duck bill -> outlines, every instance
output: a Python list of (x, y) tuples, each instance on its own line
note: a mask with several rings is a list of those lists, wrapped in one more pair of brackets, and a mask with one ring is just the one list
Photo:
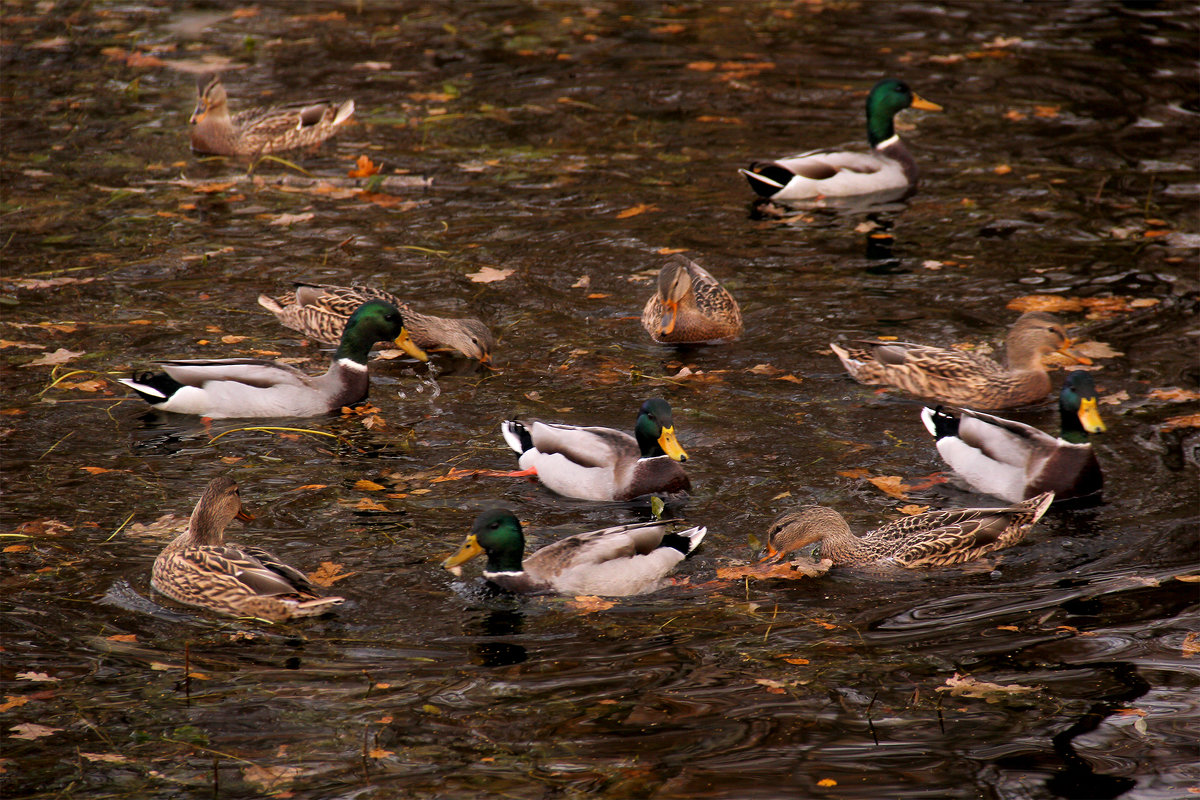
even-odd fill
[(428, 362), (428, 357), (427, 353), (417, 346), (408, 333), (407, 329), (402, 329), (401, 333), (394, 341), (395, 345), (408, 355), (422, 362)]
[(1072, 339), (1067, 339), (1057, 351), (1063, 355), (1073, 360), (1077, 363), (1084, 365), (1092, 365), (1093, 361), (1088, 357), (1074, 352), (1070, 350), (1074, 343)]
[(255, 516), (243, 507), (241, 507), (235, 516), (235, 518), (244, 522), (254, 521)]
[(1106, 427), (1099, 413), (1097, 400), (1095, 397), (1082, 399), (1078, 413), (1078, 417), (1084, 429), (1088, 433), (1100, 433), (1106, 431)]
[(943, 107), (937, 104), (927, 100), (915, 94), (913, 96), (912, 107), (915, 108), (928, 111), (943, 111)]
[(205, 117), (207, 113), (207, 109), (206, 105), (202, 103), (196, 107), (190, 119), (190, 124), (194, 125), (200, 123)]
[(676, 325), (678, 309), (678, 303), (673, 301), (667, 301), (665, 304), (666, 308), (659, 332), (660, 336), (665, 336), (672, 333)]
[(675, 436), (673, 426), (671, 427), (664, 427), (661, 434), (657, 440), (659, 445), (666, 455), (674, 460), (682, 462), (686, 461), (688, 457), (686, 453), (678, 442)]
[(478, 543), (475, 535), (471, 534), (467, 538), (465, 542), (459, 550), (442, 562), (442, 567), (448, 569), (455, 567), (483, 553), (483, 549)]
[(765, 546), (765, 554), (759, 558), (759, 564), (777, 561), (781, 558), (781, 554), (769, 541)]

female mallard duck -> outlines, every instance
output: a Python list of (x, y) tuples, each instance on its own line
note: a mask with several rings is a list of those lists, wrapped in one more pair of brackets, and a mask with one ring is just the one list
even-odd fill
[(943, 459), (972, 489), (1015, 503), (1046, 491), (1053, 491), (1058, 501), (1090, 495), (1102, 489), (1103, 480), (1100, 467), (1087, 434), (1102, 432), (1106, 429), (1098, 411), (1096, 391), (1091, 376), (1084, 371), (1075, 371), (1068, 376), (1059, 398), (1062, 432), (1058, 439), (1029, 425), (966, 409), (958, 419), (938, 409), (923, 408), (921, 416)]
[(760, 197), (782, 202), (823, 197), (842, 197), (905, 190), (910, 193), (917, 187), (919, 173), (916, 164), (894, 130), (893, 117), (908, 107), (941, 112), (941, 107), (918, 96), (902, 81), (889, 78), (880, 81), (873, 87), (866, 100), (867, 129), (871, 152), (865, 153), (848, 151), (818, 150), (770, 162), (757, 162), (740, 171)]
[(297, 283), (294, 292), (274, 299), (262, 294), (258, 298), (259, 304), (273, 313), (284, 326), (300, 332), (309, 338), (328, 344), (335, 344), (340, 340), (347, 318), (364, 302), (374, 299), (392, 304), (403, 313), (406, 327), (415, 344), (425, 350), (454, 350), (469, 358), (487, 362), (496, 340), (482, 321), (473, 318), (455, 319), (421, 314), (392, 294), (372, 287), (358, 286), (345, 287), (304, 283)]
[(950, 349), (898, 342), (864, 341), (862, 347), (830, 345), (850, 375), (862, 384), (891, 386), (920, 397), (933, 398), (949, 404), (990, 409), (1010, 408), (1039, 401), (1051, 391), (1050, 379), (1041, 361), (1043, 355), (1057, 351), (1083, 362), (1087, 360), (1067, 352), (1071, 343), (1062, 324), (1052, 315), (1042, 312), (1027, 312), (1016, 321), (1006, 337), (1007, 369), (986, 356)]
[(614, 429), (509, 420), (502, 423), (502, 433), (511, 448), (520, 455), (519, 464), (523, 471), (515, 474), (536, 475), (547, 488), (562, 495), (586, 500), (623, 501), (651, 493), (671, 493), (688, 490), (691, 482), (678, 462), (687, 461), (687, 455), (675, 438), (671, 406), (663, 399), (649, 399), (642, 404), (635, 426), (635, 437)]
[(627, 596), (652, 592), (666, 585), (665, 576), (700, 544), (707, 530), (702, 526), (675, 532), (669, 531), (669, 522), (641, 523), (612, 527), (571, 536), (547, 546), (524, 558), (525, 541), (521, 525), (513, 513), (506, 508), (495, 508), (479, 514), (462, 548), (443, 562), (443, 568), (452, 569), (481, 553), (487, 553), (487, 563), (483, 573), (485, 578), (508, 591), (525, 594), (550, 593), (578, 595)]
[(319, 615), (342, 603), (342, 597), (323, 596), (302, 573), (283, 563), (265, 550), (224, 543), (224, 530), (233, 519), (252, 520), (253, 516), (243, 509), (236, 483), (227, 477), (217, 477), (211, 481), (192, 513), (187, 530), (170, 543), (157, 557), (153, 566), (151, 584), (156, 591), (180, 603), (206, 608), (230, 616), (259, 618), (275, 622), (293, 618)]
[(372, 301), (364, 304), (351, 316), (329, 369), (321, 376), (309, 376), (291, 366), (272, 361), (246, 358), (162, 361), (163, 373), (144, 372), (120, 381), (133, 389), (153, 407), (159, 410), (215, 418), (278, 417), (317, 416), (337, 411), (344, 406), (357, 404), (367, 397), (369, 386), (367, 362), (371, 348), (377, 341), (392, 340), (407, 353), (423, 361), (428, 357), (410, 341), (399, 310), (381, 301)]
[(945, 566), (972, 560), (1019, 542), (1045, 512), (1055, 497), (1052, 491), (1004, 508), (960, 509), (927, 512), (903, 518), (860, 537), (854, 536), (842, 515), (829, 507), (811, 506), (781, 515), (768, 530), (767, 556), (782, 559), (786, 554), (820, 541), (820, 557), (839, 565), (857, 566), (882, 563), (904, 567)]
[(354, 113), (355, 105), (353, 99), (336, 106), (324, 101), (269, 108), (259, 108), (243, 111), (231, 117), (225, 89), (218, 75), (205, 75), (198, 79), (199, 101), (191, 119), (191, 145), (194, 152), (229, 156), (252, 156), (316, 145), (333, 135)]
[(717, 343), (737, 338), (742, 333), (742, 319), (737, 301), (709, 273), (694, 262), (677, 254), (661, 268), (657, 281), (657, 292), (647, 301), (640, 322), (654, 341), (662, 343)]

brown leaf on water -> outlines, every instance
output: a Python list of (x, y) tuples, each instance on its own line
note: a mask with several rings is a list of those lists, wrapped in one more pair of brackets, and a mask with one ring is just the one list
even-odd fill
[(658, 34), (668, 34), (666, 35), (682, 33), (687, 30), (687, 26), (681, 23), (667, 23), (651, 29), (651, 32)]
[(1072, 344), (1070, 349), (1073, 353), (1093, 359), (1102, 358), (1111, 358), (1123, 356), (1124, 353), (1117, 351), (1108, 344), (1103, 342), (1093, 340), (1089, 340)]
[(198, 193), (211, 194), (225, 191), (236, 186), (236, 182), (221, 182), (217, 183), (200, 184), (192, 188), (193, 193)]
[(417, 207), (420, 204), (416, 201), (408, 200), (398, 196), (386, 193), (361, 191), (354, 195), (360, 200), (374, 204), (384, 208), (389, 208), (404, 211)]
[(826, 788), (833, 787), (838, 785), (836, 780), (829, 778), (824, 778), (817, 782), (818, 786)]
[(993, 170), (993, 172), (998, 175), (1006, 175), (1012, 172), (1011, 166), (1002, 164), (997, 166)]
[(137, 642), (137, 634), (116, 634), (105, 638), (108, 640), (118, 642)]
[(838, 471), (837, 474), (841, 476), (853, 479), (864, 478), (869, 475), (869, 470), (862, 468), (853, 468), (853, 469)]
[(781, 681), (764, 678), (758, 678), (753, 681), (759, 685), (764, 686), (769, 693), (778, 694), (785, 694), (788, 686), (793, 685), (793, 682)]
[(353, 488), (360, 491), (368, 491), (372, 492), (377, 491), (383, 491), (386, 487), (378, 483), (364, 479), (356, 481)]
[(1181, 653), (1184, 658), (1191, 658), (1200, 652), (1200, 633), (1194, 632), (1189, 632), (1185, 637), (1181, 645)]
[(365, 155), (361, 155), (357, 158), (356, 167), (348, 172), (348, 177), (353, 178), (367, 178), (380, 172), (381, 167), (373, 163), (369, 157)]
[(930, 506), (924, 505), (908, 504), (898, 508), (899, 511), (905, 515), (912, 516), (923, 513), (929, 510)]
[(773, 562), (760, 562), (735, 566), (719, 567), (716, 572), (718, 578), (725, 580), (741, 580), (745, 578), (796, 580), (820, 576), (826, 573), (833, 563), (827, 559), (817, 561), (799, 556), (795, 561)]
[(56, 384), (55, 388), (66, 390), (77, 390), (92, 393), (107, 388), (108, 384), (105, 380), (92, 379), (78, 382), (68, 382), (64, 381)]
[(295, 488), (294, 491), (315, 490), (324, 489), (329, 487), (325, 484), (307, 484)]
[(1159, 425), (1159, 429), (1163, 431), (1169, 431), (1184, 428), (1200, 428), (1200, 413), (1197, 413), (1169, 418)]
[(867, 480), (879, 489), (889, 495), (903, 500), (905, 492), (913, 487), (903, 483), (901, 476), (877, 476), (875, 477), (868, 477)]
[(572, 600), (567, 602), (566, 605), (579, 611), (586, 613), (592, 613), (607, 610), (613, 608), (616, 604), (614, 601), (606, 600), (597, 596), (576, 596)]
[(118, 471), (109, 468), (105, 468), (89, 466), (80, 467), (80, 469), (94, 475), (104, 474), (109, 472)]
[(377, 747), (372, 749), (368, 753), (369, 757), (375, 759), (379, 759), (388, 757), (394, 754), (394, 751), (392, 751)]
[(1008, 309), (1024, 313), (1032, 311), (1039, 311), (1052, 313), (1061, 312), (1077, 312), (1083, 310), (1083, 301), (1079, 298), (1056, 295), (1028, 295), (1015, 298), (1006, 305)]
[(687, 69), (698, 71), (707, 72), (714, 71), (717, 67), (716, 62), (706, 61), (690, 62), (686, 65)]
[(1036, 117), (1043, 118), (1057, 118), (1062, 107), (1058, 105), (1034, 105), (1034, 112)]
[(477, 272), (466, 275), (472, 282), (479, 283), (488, 283), (502, 281), (506, 279), (513, 274), (515, 270), (511, 268), (507, 269), (500, 269), (488, 266), (484, 266)]
[(311, 221), (315, 217), (315, 212), (305, 212), (297, 214), (284, 213), (274, 217), (268, 224), (274, 226), (289, 226), (300, 223)]
[(1008, 697), (1038, 691), (1035, 687), (1014, 684), (1004, 685), (977, 680), (968, 676), (962, 676), (956, 672), (953, 677), (947, 679), (944, 686), (936, 687), (936, 691), (943, 692), (949, 692), (952, 696), (984, 699), (989, 703), (996, 703)]
[(45, 726), (32, 723), (22, 723), (11, 726), (9, 730), (16, 732), (10, 734), (10, 738), (29, 740), (34, 740), (52, 735), (62, 729)]
[(274, 793), (278, 797), (277, 791), (291, 783), (294, 779), (302, 774), (302, 769), (295, 767), (251, 765), (243, 769), (242, 774), (243, 780), (257, 785), (266, 791)]
[(232, 13), (232, 18), (237, 19), (251, 18), (259, 15), (260, 9), (256, 6), (246, 6), (236, 8)]
[(798, 384), (802, 383), (802, 379), (795, 375), (791, 373), (774, 378), (774, 380), (785, 381), (792, 382)]
[(1156, 388), (1151, 390), (1146, 398), (1153, 401), (1172, 403), (1180, 403), (1200, 400), (1200, 392), (1174, 387)]
[(100, 753), (80, 752), (79, 754), (81, 757), (93, 762), (112, 763), (129, 763), (129, 758), (123, 755), (112, 753)]
[(750, 367), (747, 371), (753, 374), (770, 375), (778, 375), (783, 371), (769, 364), (763, 363)]
[(21, 544), (16, 544), (12, 545), (9, 545), (3, 548), (0, 552), (8, 553), (21, 552), (26, 552), (32, 549), (29, 545)]
[(42, 518), (24, 522), (17, 525), (14, 532), (25, 536), (39, 537), (44, 536), (60, 536), (71, 532), (75, 529), (60, 520)]
[(788, 656), (782, 659), (787, 663), (795, 665), (810, 665), (810, 660), (805, 658)]
[(328, 588), (338, 581), (356, 574), (358, 572), (342, 572), (343, 568), (342, 565), (328, 561), (322, 561), (319, 565), (317, 570), (307, 575), (308, 579), (314, 584), (323, 587)]
[(663, 247), (657, 249), (655, 252), (661, 255), (668, 255), (687, 252), (689, 248), (675, 248)]
[(78, 357), (86, 354), (86, 351), (71, 351), (65, 348), (59, 348), (59, 349), (36, 360), (20, 365), (24, 367), (47, 366), (54, 366), (66, 363)]
[(367, 498), (363, 498), (351, 506), (354, 510), (386, 512), (391, 511), (384, 505)]
[(616, 219), (624, 219), (633, 217), (651, 211), (658, 211), (657, 205), (649, 204), (637, 204), (621, 211), (616, 214)]

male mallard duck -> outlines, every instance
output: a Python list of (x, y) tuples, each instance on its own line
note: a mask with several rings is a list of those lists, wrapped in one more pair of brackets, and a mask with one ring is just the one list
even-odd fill
[(1045, 312), (1029, 312), (1022, 315), (1012, 326), (1006, 338), (1007, 369), (986, 356), (950, 349), (898, 342), (864, 341), (862, 347), (830, 345), (848, 372), (860, 383), (896, 387), (919, 397), (932, 398), (955, 405), (992, 409), (1008, 408), (1038, 402), (1051, 391), (1050, 379), (1041, 361), (1043, 355), (1055, 351), (1062, 352), (1082, 362), (1087, 360), (1066, 352), (1071, 343), (1061, 322)]
[(634, 436), (613, 429), (509, 420), (502, 423), (502, 434), (512, 449), (520, 455), (519, 464), (525, 474), (536, 475), (547, 488), (562, 495), (586, 500), (623, 501), (651, 493), (672, 493), (689, 489), (691, 482), (678, 462), (687, 461), (687, 455), (675, 438), (671, 407), (664, 399), (651, 399), (644, 402), (637, 417)]
[(356, 404), (367, 397), (369, 386), (367, 362), (371, 348), (377, 341), (392, 340), (407, 353), (423, 361), (428, 357), (410, 341), (399, 310), (381, 301), (371, 301), (362, 305), (350, 318), (328, 371), (319, 376), (310, 376), (291, 366), (272, 361), (246, 358), (162, 361), (163, 373), (144, 372), (119, 381), (132, 388), (153, 407), (159, 410), (214, 418), (316, 416), (337, 411), (344, 406)]
[(894, 130), (893, 117), (908, 107), (941, 112), (941, 106), (918, 97), (903, 81), (890, 78), (880, 81), (873, 87), (866, 100), (867, 129), (871, 152), (817, 150), (770, 162), (757, 162), (739, 172), (746, 177), (754, 191), (762, 197), (782, 202), (822, 197), (842, 197), (916, 188), (919, 174), (916, 164)]
[(305, 103), (278, 107), (249, 109), (231, 117), (225, 89), (218, 75), (205, 75), (198, 79), (199, 101), (191, 119), (191, 145), (194, 152), (233, 156), (252, 156), (316, 145), (333, 135), (354, 113), (355, 105), (352, 99), (337, 106), (324, 102)]
[(267, 551), (224, 543), (224, 530), (233, 519), (252, 520), (253, 516), (243, 509), (236, 482), (224, 476), (212, 479), (192, 513), (187, 530), (170, 543), (157, 557), (153, 566), (151, 584), (156, 591), (180, 603), (206, 608), (229, 616), (262, 618), (271, 621), (318, 615), (343, 602), (341, 597), (324, 597), (301, 572), (281, 562)]
[(832, 508), (809, 506), (783, 515), (773, 522), (769, 531), (767, 547), (768, 557), (782, 559), (786, 554), (820, 541), (820, 557), (829, 559), (836, 565), (858, 566), (875, 563), (885, 563), (903, 567), (945, 566), (972, 560), (1019, 542), (1047, 510), (1054, 498), (1054, 492), (1047, 492), (1005, 508), (961, 509), (933, 511), (905, 517), (860, 537), (854, 535), (842, 516)]
[(374, 299), (390, 303), (400, 310), (413, 342), (423, 350), (455, 350), (470, 358), (486, 362), (490, 359), (490, 350), (495, 344), (495, 339), (483, 321), (471, 318), (445, 318), (421, 314), (392, 294), (376, 288), (364, 286), (345, 287), (297, 282), (294, 292), (274, 299), (262, 294), (258, 298), (259, 304), (273, 313), (284, 326), (300, 332), (309, 338), (329, 344), (335, 344), (340, 340), (347, 318), (364, 302)]
[(665, 576), (700, 544), (707, 530), (702, 526), (675, 532), (669, 531), (669, 522), (641, 523), (612, 527), (571, 536), (551, 544), (524, 558), (525, 541), (521, 525), (513, 513), (506, 508), (495, 508), (479, 514), (462, 548), (443, 562), (443, 568), (452, 569), (481, 553), (487, 553), (487, 563), (483, 573), (485, 578), (508, 591), (525, 594), (550, 593), (578, 595), (626, 596), (652, 592), (666, 585)]
[(1100, 467), (1087, 434), (1102, 432), (1106, 429), (1098, 411), (1096, 391), (1091, 376), (1084, 371), (1074, 371), (1068, 376), (1059, 398), (1062, 432), (1058, 439), (1029, 425), (965, 409), (959, 420), (939, 409), (923, 408), (921, 417), (930, 433), (935, 437), (937, 449), (946, 463), (972, 488), (1010, 502), (1015, 502), (1052, 490), (1059, 501), (1088, 495), (1100, 491), (1103, 481)]
[(657, 291), (646, 304), (640, 321), (654, 341), (662, 343), (716, 343), (734, 339), (742, 333), (742, 319), (737, 301), (709, 273), (694, 262), (676, 254), (660, 270), (657, 281)]

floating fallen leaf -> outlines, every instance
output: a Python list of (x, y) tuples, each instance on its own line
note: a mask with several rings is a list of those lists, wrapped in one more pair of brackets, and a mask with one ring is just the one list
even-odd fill
[(365, 155), (361, 155), (357, 158), (356, 167), (348, 172), (348, 177), (353, 178), (367, 178), (380, 172), (381, 167), (373, 163), (369, 157)]
[(94, 379), (78, 382), (68, 382), (64, 381), (56, 384), (56, 388), (67, 390), (77, 390), (91, 393), (99, 391), (107, 387), (107, 382), (102, 380)]
[(764, 678), (759, 678), (754, 680), (755, 683), (765, 687), (768, 692), (775, 694), (786, 694), (786, 687), (792, 685), (792, 682), (781, 681)]
[(390, 510), (384, 505), (367, 498), (363, 498), (351, 506), (354, 510), (387, 512)]
[(866, 479), (882, 491), (891, 496), (902, 499), (906, 491), (912, 487), (903, 483), (900, 476), (875, 476)]
[(568, 606), (585, 613), (591, 613), (606, 610), (614, 607), (617, 604), (613, 601), (603, 599), (597, 596), (578, 596), (567, 602)]
[(323, 489), (328, 488), (328, 485), (322, 484), (307, 484), (295, 488), (294, 491), (315, 490)]
[(793, 657), (789, 656), (782, 659), (787, 663), (798, 665), (806, 665), (810, 664), (810, 660), (804, 658), (798, 657)]
[(829, 559), (818, 561), (801, 557), (793, 561), (777, 562), (762, 562), (746, 565), (719, 567), (716, 572), (718, 578), (725, 580), (740, 580), (746, 578), (796, 580), (824, 575), (833, 564)]
[(1159, 427), (1161, 431), (1169, 431), (1184, 428), (1200, 428), (1200, 413), (1195, 414), (1185, 415), (1170, 418), (1161, 423)]
[(322, 587), (327, 587), (331, 586), (338, 581), (349, 577), (358, 573), (356, 572), (342, 572), (343, 568), (342, 565), (327, 561), (322, 561), (319, 565), (317, 570), (307, 575), (308, 579), (313, 583)]
[(16, 544), (12, 545), (9, 545), (3, 548), (0, 552), (8, 553), (23, 552), (27, 552), (32, 549), (29, 545), (21, 544)]
[(106, 637), (106, 639), (110, 641), (131, 643), (137, 641), (137, 634), (118, 634)]
[(387, 750), (382, 748), (373, 748), (368, 753), (369, 757), (376, 759), (385, 758), (392, 755), (394, 751)]
[(774, 380), (793, 382), (797, 384), (802, 383), (802, 379), (794, 374), (787, 374), (774, 378)]
[(488, 283), (502, 281), (506, 279), (514, 273), (515, 269), (499, 269), (488, 266), (484, 266), (477, 272), (466, 275), (472, 282), (481, 283)]
[(0, 713), (2, 713), (29, 703), (29, 698), (23, 696), (5, 695), (5, 702), (0, 705)]
[(1019, 121), (1027, 119), (1027, 114), (1015, 109), (1010, 109), (1003, 115), (1006, 120), (1013, 121)]
[(841, 476), (853, 479), (864, 478), (869, 475), (869, 470), (862, 468), (854, 468), (848, 470), (838, 471), (837, 474)]
[(372, 481), (363, 479), (365, 480), (357, 480), (353, 488), (360, 491), (382, 491), (387, 487)]
[(698, 71), (707, 72), (715, 70), (717, 66), (716, 62), (706, 61), (690, 62), (686, 65), (687, 69)]
[(44, 672), (37, 672), (29, 671), (27, 672), (18, 673), (14, 676), (18, 680), (24, 680), (34, 682), (59, 682), (59, 678), (51, 676)]
[(298, 214), (283, 213), (279, 215), (268, 223), (273, 226), (289, 226), (295, 224), (312, 220), (315, 216), (315, 212), (306, 212)]
[(87, 351), (71, 351), (65, 348), (60, 348), (53, 353), (48, 354), (34, 361), (21, 365), (22, 367), (51, 366), (60, 365), (80, 356), (84, 355)]
[(275, 791), (291, 783), (294, 779), (302, 774), (302, 769), (295, 767), (279, 767), (252, 765), (243, 769), (242, 776), (246, 782), (256, 784), (266, 791)]
[(590, 276), (585, 274), (580, 277), (576, 282), (571, 285), (571, 288), (588, 288), (590, 285)]
[(629, 218), (651, 211), (659, 210), (652, 204), (637, 204), (637, 205), (627, 208), (617, 213), (616, 218), (621, 219)]
[(79, 752), (80, 756), (92, 762), (115, 763), (129, 763), (128, 757), (119, 754), (111, 753), (99, 753)]
[(1200, 652), (1200, 635), (1196, 632), (1190, 632), (1185, 637), (1181, 645), (1181, 653), (1184, 658), (1191, 658)]
[(770, 375), (777, 375), (783, 371), (770, 365), (765, 363), (763, 364), (758, 364), (748, 369), (747, 371), (753, 374)]
[(1108, 344), (1103, 342), (1092, 340), (1074, 343), (1070, 348), (1073, 353), (1094, 359), (1101, 358), (1111, 358), (1123, 356), (1124, 353), (1117, 351)]
[(996, 630), (1001, 630), (1013, 632), (1020, 632), (1020, 628), (1016, 626), (1010, 625), (1005, 625), (1003, 626), (997, 626)]
[(956, 672), (953, 677), (947, 679), (945, 686), (936, 687), (936, 691), (942, 692), (947, 691), (953, 696), (984, 699), (989, 703), (996, 703), (1008, 697), (1038, 691), (1035, 687), (1026, 686), (1017, 684), (1004, 685), (977, 680), (968, 676), (962, 676)]
[(57, 732), (61, 731), (61, 729), (30, 723), (20, 723), (10, 727), (9, 731), (16, 731), (16, 733), (11, 734), (11, 738), (30, 740), (34, 740), (52, 735)]
[(193, 192), (206, 194), (222, 192), (234, 187), (237, 184), (234, 182), (217, 183), (201, 184), (192, 188)]
[(998, 175), (1006, 175), (1012, 172), (1011, 166), (1002, 164), (997, 166), (993, 170), (993, 172)]
[(1058, 118), (1061, 106), (1055, 105), (1035, 105), (1034, 108), (1035, 116), (1042, 118)]
[(417, 207), (420, 203), (387, 193), (381, 192), (360, 191), (354, 196), (363, 201), (377, 205), (383, 208), (389, 208), (401, 211), (405, 211)]
[(830, 787), (837, 786), (837, 781), (833, 779), (825, 778), (818, 781), (816, 785), (823, 787)]
[(1197, 400), (1200, 400), (1200, 392), (1174, 387), (1167, 388), (1155, 388), (1150, 391), (1147, 398), (1152, 401), (1175, 403), (1189, 402)]
[(907, 504), (902, 506), (897, 510), (906, 515), (912, 516), (923, 513), (929, 510), (930, 506), (926, 505)]

